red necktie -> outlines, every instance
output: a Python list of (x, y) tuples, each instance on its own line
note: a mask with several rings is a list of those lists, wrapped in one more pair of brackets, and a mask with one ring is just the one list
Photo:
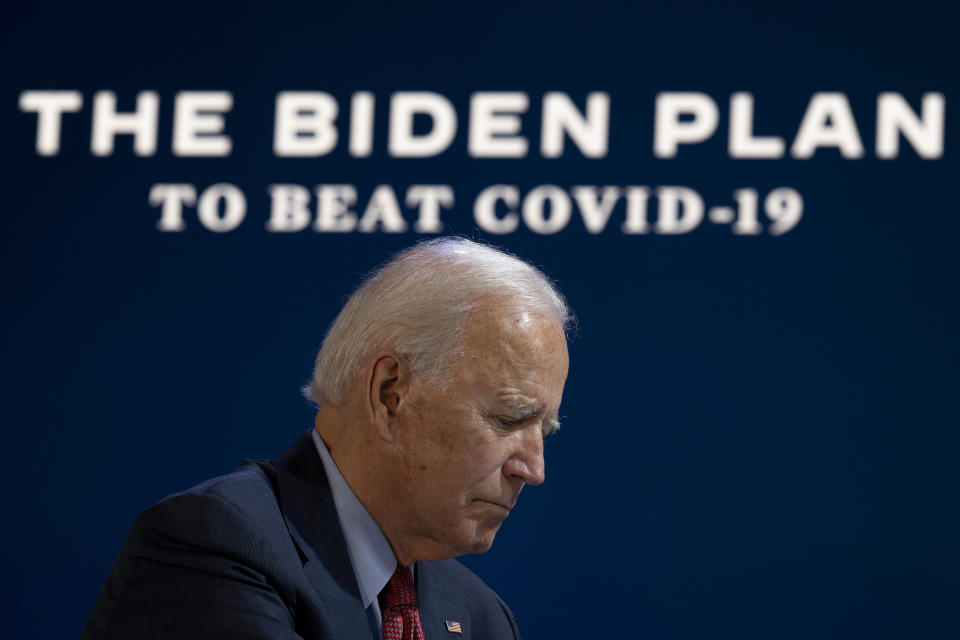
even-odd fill
[(382, 626), (384, 640), (425, 640), (420, 621), (415, 588), (410, 570), (405, 566), (398, 566), (383, 592)]

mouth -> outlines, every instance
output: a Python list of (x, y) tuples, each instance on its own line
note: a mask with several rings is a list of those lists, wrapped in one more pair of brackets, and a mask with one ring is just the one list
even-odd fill
[(477, 501), (482, 502), (496, 506), (501, 508), (508, 512), (514, 507), (516, 503), (515, 499), (511, 501), (507, 502), (502, 502), (493, 500), (483, 499), (477, 499)]

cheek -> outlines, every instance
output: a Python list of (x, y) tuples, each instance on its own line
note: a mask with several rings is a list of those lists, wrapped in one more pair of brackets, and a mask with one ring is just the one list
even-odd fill
[(468, 452), (461, 462), (463, 471), (464, 482), (487, 498), (499, 495), (501, 491), (503, 470), (504, 465), (509, 458), (509, 449), (505, 447), (503, 442), (488, 442), (477, 442)]
[(406, 487), (421, 497), (429, 497), (431, 501), (444, 502), (446, 496), (457, 494), (464, 486), (471, 461), (471, 445), (456, 436), (456, 423), (447, 416), (411, 415), (410, 427), (404, 431), (399, 449), (400, 459)]
[(470, 423), (470, 417), (463, 412), (438, 407), (439, 402), (430, 402), (422, 397), (408, 403), (402, 433), (406, 441), (406, 448), (427, 458), (442, 459), (456, 455), (468, 444), (469, 434), (472, 430)]
[[(418, 486), (420, 491), (436, 497), (457, 495), (462, 498), (462, 494), (479, 485), (486, 483), (492, 484), (491, 476), (497, 476), (509, 456), (508, 445), (492, 428), (485, 417), (469, 410), (453, 410), (449, 407), (459, 403), (449, 398), (435, 398), (424, 392), (408, 402), (403, 418), (402, 443), (404, 470), (409, 481)], [(465, 405), (470, 403), (463, 398), (459, 404)]]

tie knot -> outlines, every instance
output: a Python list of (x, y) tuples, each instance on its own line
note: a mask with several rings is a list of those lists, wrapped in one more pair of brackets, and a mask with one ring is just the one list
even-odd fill
[(417, 606), (417, 600), (415, 588), (410, 570), (406, 566), (398, 565), (394, 573), (388, 583), (384, 595), (384, 605), (387, 609), (398, 606)]

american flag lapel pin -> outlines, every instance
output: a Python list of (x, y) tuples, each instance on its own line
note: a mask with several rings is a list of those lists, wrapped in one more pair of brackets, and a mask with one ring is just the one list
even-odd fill
[(451, 633), (462, 634), (462, 630), (460, 622), (456, 621), (445, 620), (446, 627), (447, 631)]

